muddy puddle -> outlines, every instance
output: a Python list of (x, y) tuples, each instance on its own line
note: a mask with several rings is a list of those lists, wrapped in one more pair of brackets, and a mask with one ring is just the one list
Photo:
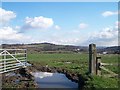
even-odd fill
[(14, 72), (3, 74), (2, 79), (2, 87), (5, 88), (12, 88), (10, 87), (19, 88), (53, 88), (60, 89), (58, 88), (63, 89), (78, 90), (78, 81), (77, 74), (73, 74), (65, 73), (67, 71), (60, 69), (50, 68), (40, 67), (42, 68), (38, 67), (40, 68), (32, 67), (28, 67), (30, 68), (18, 70)]
[(43, 72), (36, 72), (32, 73), (33, 77), (34, 75), (35, 81), (38, 85), (39, 88), (76, 88), (76, 90), (77, 90), (78, 86), (78, 83), (73, 82), (67, 78), (64, 74), (59, 73), (55, 73)]

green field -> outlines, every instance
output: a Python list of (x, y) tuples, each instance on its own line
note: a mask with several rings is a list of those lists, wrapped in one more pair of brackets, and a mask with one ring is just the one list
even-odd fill
[(29, 60), (34, 63), (36, 63), (43, 66), (46, 65), (48, 65), (50, 67), (58, 67), (66, 69), (73, 72), (80, 73), (85, 73), (88, 69), (88, 55), (86, 54), (80, 54), (76, 53), (64, 54), (60, 53), (62, 54), (58, 54), (54, 53), (55, 54), (28, 54), (28, 60)]
[[(50, 67), (58, 67), (66, 69), (66, 70), (71, 72), (74, 73), (85, 75), (86, 72), (88, 72), (88, 65), (89, 59), (89, 55), (84, 53), (56, 53), (50, 54), (38, 53), (30, 54), (29, 52), (28, 57), (28, 59), (30, 62), (40, 66), (40, 65), (43, 66), (48, 65)], [(114, 88), (118, 87), (118, 79), (116, 78), (112, 78), (100, 76), (89, 76), (93, 78), (88, 78), (88, 81), (85, 83), (87, 83), (86, 87), (104, 88)], [(102, 62), (109, 63), (118, 63), (118, 55), (114, 55), (113, 54), (109, 55), (100, 55), (102, 58)], [(118, 66), (107, 66), (107, 68), (116, 73), (118, 73)], [(102, 72), (102, 75), (106, 74), (106, 72)]]

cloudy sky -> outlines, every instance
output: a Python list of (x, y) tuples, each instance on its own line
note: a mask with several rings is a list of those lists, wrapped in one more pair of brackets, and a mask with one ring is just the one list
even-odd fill
[(75, 2), (77, 3), (63, 2), (48, 2), (21, 2), (3, 2), (1, 7), (0, 10), (0, 39), (1, 43), (38, 43), (47, 42), (56, 44), (73, 45), (83, 45), (87, 46), (91, 43), (95, 43), (99, 46), (113, 46), (118, 44), (118, 3), (116, 2)]

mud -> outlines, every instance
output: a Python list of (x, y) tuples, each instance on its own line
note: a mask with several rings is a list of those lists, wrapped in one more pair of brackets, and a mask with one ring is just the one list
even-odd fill
[(2, 87), (3, 89), (10, 88), (37, 88), (38, 87), (36, 83), (34, 81), (34, 77), (26, 70), (22, 68), (22, 69), (7, 73), (3, 74), (2, 75)]

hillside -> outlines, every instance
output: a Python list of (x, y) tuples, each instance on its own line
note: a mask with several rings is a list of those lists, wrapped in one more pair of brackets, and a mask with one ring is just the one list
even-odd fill
[[(30, 52), (49, 52), (51, 53), (56, 52), (60, 52), (58, 53), (63, 52), (88, 52), (88, 50), (89, 50), (87, 46), (80, 46), (66, 45), (58, 45), (50, 43), (35, 43), (31, 44), (2, 44), (2, 48), (5, 48), (10, 49), (8, 48), (16, 49), (14, 48), (18, 49), (16, 48), (26, 49)], [(116, 53), (120, 53), (120, 46), (114, 46), (112, 47), (97, 47), (97, 52), (99, 53), (108, 52), (106, 53), (111, 53), (115, 54)]]
[(66, 51), (69, 52), (73, 51), (71, 52), (82, 52), (80, 51), (85, 52), (89, 51), (88, 50), (88, 47), (80, 46), (65, 45), (57, 45), (50, 43), (36, 43), (32, 44), (4, 44), (3, 43), (2, 48), (13, 48), (11, 49), (19, 48), (26, 49), (31, 52), (38, 52), (47, 51), (45, 52), (50, 51), (55, 51), (53, 52), (59, 51), (63, 51), (61, 52), (65, 51), (64, 52)]

